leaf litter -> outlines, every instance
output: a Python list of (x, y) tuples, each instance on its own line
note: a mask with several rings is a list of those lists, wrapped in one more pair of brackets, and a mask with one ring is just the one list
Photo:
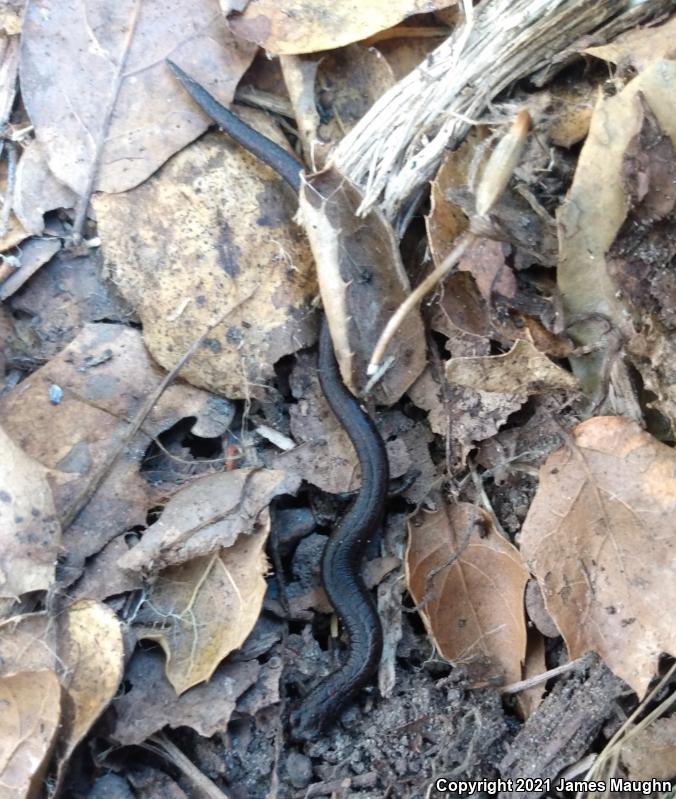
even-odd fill
[[(182, 784), (252, 796), (276, 795), (422, 796), (435, 776), (478, 778), (580, 774), (593, 756), (629, 780), (670, 779), (675, 748), (668, 699), (656, 706), (653, 686), (676, 653), (669, 613), (674, 564), (673, 204), (673, 23), (659, 0), (607, 22), (608, 9), (577, 17), (577, 35), (551, 25), (557, 4), (532, 16), (552, 37), (547, 61), (564, 67), (532, 73), (541, 50), (523, 54), (534, 81), (497, 96), (490, 75), (476, 77), (475, 106), (452, 125), (475, 125), (457, 149), (433, 155), (429, 124), (448, 102), (433, 72), (455, 40), (458, 74), (470, 74), (473, 36), (506, 11), (501, 0), (481, 0), (473, 20), (443, 3), (365, 4), (344, 20), (334, 7), (281, 9), (267, 3), (121, 4), (113, 11), (94, 0), (83, 6), (28, 0), (22, 26), (12, 5), (1, 17), (2, 217), (0, 280), (2, 348), (0, 483), (0, 689), (8, 710), (0, 723), (0, 785), (14, 796), (96, 795), (105, 782), (141, 796), (187, 795), (169, 775), (114, 747), (153, 746), (175, 760)], [(385, 543), (373, 543), (364, 572), (388, 625), (379, 685), (364, 692), (329, 734), (298, 751), (283, 736), (289, 709), (340, 656), (318, 573), (321, 548), (362, 479), (355, 453), (319, 390), (315, 352), (318, 290), (327, 312), (344, 380), (368, 405), (386, 442), (392, 480)], [(300, 202), (275, 174), (210, 126), (163, 63), (168, 56), (226, 105), (310, 166)], [(460, 241), (463, 253), (394, 334), (383, 373), (366, 375), (378, 334), (412, 290), (452, 258)], [(425, 58), (430, 116), (386, 127)], [(336, 168), (362, 159), (375, 104), (384, 133), (364, 178)], [(614, 756), (612, 732), (622, 723), (619, 707), (646, 715)], [(389, 196), (372, 208), (382, 162), (391, 171)], [(428, 170), (406, 200), (396, 192)]]

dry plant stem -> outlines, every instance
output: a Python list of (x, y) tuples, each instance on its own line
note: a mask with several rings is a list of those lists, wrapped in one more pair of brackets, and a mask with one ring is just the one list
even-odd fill
[(588, 664), (589, 658), (584, 656), (558, 667), (551, 669), (533, 677), (510, 684), (499, 689), (501, 694), (514, 694), (531, 688), (567, 672)]
[(122, 437), (112, 451), (107, 459), (94, 469), (85, 481), (80, 491), (71, 503), (65, 510), (60, 519), (61, 528), (64, 532), (69, 527), (89, 501), (101, 484), (118, 458), (129, 444), (132, 439), (140, 429), (147, 416), (164, 392), (187, 362), (196, 352), (213, 329), (219, 325), (240, 305), (247, 300), (247, 296), (219, 317), (201, 336), (197, 338), (172, 369), (168, 372), (137, 413)]
[(160, 732), (148, 738), (166, 759), (178, 767), (181, 771), (206, 799), (229, 799), (229, 795), (225, 793), (191, 762), (187, 756), (164, 734)]
[[(334, 163), (345, 176), (364, 189), (365, 193), (359, 212), (364, 214), (377, 203), (390, 221), (400, 223), (437, 169), (447, 149), (457, 147), (469, 130), (468, 118), (478, 118), (501, 91), (549, 63), (583, 36), (596, 32), (602, 25), (628, 8), (629, 0), (612, 0), (602, 3), (597, 0), (483, 0), (473, 11), (469, 0), (464, 1), (465, 22), (412, 72), (381, 97), (353, 130), (340, 142), (333, 156)], [(657, 0), (648, 0), (644, 5), (660, 5)]]
[(408, 314), (413, 310), (429, 291), (448, 275), (457, 264), (475, 235), (468, 233), (459, 237), (455, 246), (451, 252), (413, 291), (399, 307), (389, 319), (374, 349), (367, 371), (368, 375), (373, 375), (381, 366), (384, 354), (392, 338)]

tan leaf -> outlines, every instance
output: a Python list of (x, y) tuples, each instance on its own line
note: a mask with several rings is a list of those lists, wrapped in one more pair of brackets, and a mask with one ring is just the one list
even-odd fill
[[(431, 12), (449, 5), (449, 0), (369, 0), (361, 3), (336, 3), (329, 0), (317, 0), (310, 6), (303, 0), (292, 0), (281, 5), (273, 0), (250, 0), (242, 11), (229, 17), (228, 22), (234, 33), (238, 36), (255, 42), (275, 55), (307, 53), (337, 48), (365, 38), (381, 30), (392, 27), (407, 17), (416, 14)], [(231, 0), (221, 0), (221, 4), (226, 15), (233, 11), (241, 11), (241, 3)]]
[(0, 624), (0, 674), (7, 675), (24, 672), (40, 672), (46, 668), (57, 673), (64, 691), (64, 716), (61, 721), (60, 736), (56, 753), (61, 776), (76, 745), (86, 734), (117, 692), (122, 675), (124, 654), (120, 623), (115, 613), (105, 605), (91, 600), (81, 600), (71, 605), (56, 620), (45, 613), (29, 614), (9, 619)]
[(209, 556), (197, 558), (181, 565), (168, 568), (160, 574), (150, 590), (147, 601), (153, 616), (157, 619), (158, 629), (143, 626), (138, 632), (139, 637), (158, 641), (167, 655), (166, 674), (176, 692), (180, 694), (197, 684), (210, 678), (223, 658), (241, 646), (251, 631), (259, 615), (266, 589), (267, 560), (263, 550), (269, 531), (269, 516), (260, 530), (251, 534), (242, 534), (232, 546), (221, 549)]
[(630, 67), (639, 72), (646, 68), (648, 64), (658, 59), (672, 59), (676, 54), (676, 16), (672, 16), (668, 21), (661, 25), (654, 26), (638, 27), (618, 36), (609, 43), (604, 45), (586, 48), (583, 52), (612, 63), (616, 64), (623, 69)]
[(241, 534), (247, 535), (260, 526), (266, 529), (269, 525), (269, 504), (276, 495), (296, 492), (301, 479), (282, 471), (252, 467), (207, 475), (188, 484), (170, 499), (158, 520), (148, 528), (139, 544), (120, 558), (119, 565), (128, 570), (150, 572), (170, 566), (179, 565), (198, 557), (210, 556), (221, 547), (232, 547)]
[(171, 155), (203, 132), (210, 124), (180, 88), (163, 60), (170, 55), (227, 106), (232, 101), (237, 83), (253, 59), (256, 48), (233, 37), (222, 20), (216, 0), (172, 0), (168, 3), (143, 3), (138, 0), (124, 0), (111, 6), (104, 0), (88, 0), (84, 5), (56, 0), (34, 0), (28, 3), (23, 28), (20, 71), (22, 96), (39, 141), (45, 147), (50, 168), (57, 178), (81, 196), (91, 189), (116, 192), (125, 191), (146, 179)]
[(509, 352), (502, 355), (477, 357), (451, 358), (446, 364), (446, 375), (450, 383), (461, 385), (482, 391), (526, 395), (545, 393), (560, 389), (575, 391), (578, 387), (578, 382), (571, 374), (555, 364), (529, 341), (517, 340)]
[(523, 599), (528, 573), (516, 549), (497, 533), (487, 513), (467, 503), (444, 505), (439, 511), (419, 512), (410, 523), (406, 568), (408, 587), (420, 611), (428, 631), (441, 655), (451, 662), (468, 664), (474, 677), (498, 678), (507, 683), (520, 680), (522, 666), (526, 653), (526, 626), (523, 608)]
[(615, 416), (588, 419), (574, 430), (570, 444), (551, 455), (540, 472), (540, 484), (521, 531), (521, 550), (540, 584), (548, 610), (565, 640), (572, 660), (591, 650), (597, 652), (614, 672), (642, 696), (654, 674), (662, 651), (676, 656), (676, 632), (670, 614), (663, 611), (676, 603), (676, 584), (673, 579), (676, 548), (673, 520), (676, 504), (675, 452), (640, 429), (636, 423)]
[[(536, 677), (545, 672), (547, 668), (545, 657), (545, 641), (542, 635), (536, 630), (529, 630), (525, 658), (522, 671), (524, 680)], [(529, 718), (540, 704), (545, 692), (545, 681), (517, 694), (516, 703), (519, 713), (524, 720)]]
[[(162, 379), (163, 373), (150, 358), (143, 345), (141, 334), (130, 327), (114, 324), (92, 324), (84, 327), (75, 340), (48, 363), (34, 372), (16, 388), (0, 398), (0, 411), (6, 431), (27, 454), (52, 471), (54, 501), (59, 518), (66, 513), (93, 472), (102, 465), (128, 433), (130, 422)], [(195, 432), (202, 427), (211, 436), (219, 435), (229, 422), (227, 403), (216, 401), (211, 395), (182, 383), (174, 383), (165, 391), (144, 422), (143, 431), (133, 438), (124, 457), (117, 460), (88, 504), (71, 525), (64, 536), (66, 578), (73, 580), (78, 576), (85, 558), (95, 553), (122, 530), (145, 524), (147, 508), (152, 501), (153, 491), (139, 471), (139, 465), (151, 440), (183, 418), (193, 416), (197, 419)], [(54, 405), (50, 400), (50, 386), (57, 386), (64, 392), (61, 401)]]
[[(94, 202), (106, 262), (116, 284), (143, 321), (144, 339), (154, 357), (169, 370), (197, 337), (226, 315), (180, 374), (190, 382), (233, 398), (248, 398), (261, 392), (263, 384), (274, 376), (274, 363), (283, 356), (314, 343), (316, 334), (311, 304), (316, 294), (314, 267), (307, 241), (293, 219), (298, 204), (295, 196), (279, 176), (222, 134), (209, 134), (178, 154), (157, 174), (136, 189), (123, 195), (100, 195)], [(241, 115), (280, 145), (284, 140), (278, 129), (262, 113)]]
[(622, 743), (620, 757), (622, 762), (627, 770), (629, 779), (638, 780), (658, 779), (671, 780), (676, 772), (676, 715), (664, 718), (659, 718), (640, 730), (632, 730), (629, 738)]
[(61, 691), (58, 678), (52, 671), (37, 671), (0, 678), (0, 762), (0, 799), (38, 799), (42, 794), (44, 776), (59, 727), (61, 712)]
[(26, 592), (44, 590), (50, 586), (54, 579), (56, 561), (61, 542), (61, 529), (56, 514), (51, 490), (46, 475), (46, 470), (30, 457), (0, 427), (0, 598), (18, 598)]
[[(300, 212), (316, 262), (319, 285), (336, 355), (344, 381), (354, 394), (360, 395), (365, 387), (367, 368), (374, 347), (386, 323), (411, 291), (392, 226), (377, 209), (362, 218), (356, 213), (362, 198), (360, 191), (334, 169), (330, 168), (308, 177), (301, 189), (299, 202)], [(420, 312), (416, 310), (407, 315), (386, 352), (395, 359), (392, 368), (386, 372), (373, 391), (376, 401), (386, 405), (396, 402), (423, 370), (426, 360), (426, 345)]]

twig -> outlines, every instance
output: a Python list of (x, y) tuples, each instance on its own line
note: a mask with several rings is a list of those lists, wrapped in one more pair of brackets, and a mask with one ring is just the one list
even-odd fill
[(185, 754), (163, 733), (159, 732), (147, 739), (155, 745), (154, 749), (179, 768), (184, 775), (209, 799), (229, 799), (228, 794), (224, 793), (217, 785), (195, 766)]
[(588, 664), (590, 659), (586, 656), (583, 656), (558, 667), (551, 669), (533, 677), (527, 679), (512, 683), (499, 689), (501, 694), (515, 694), (529, 689), (560, 675), (579, 668)]

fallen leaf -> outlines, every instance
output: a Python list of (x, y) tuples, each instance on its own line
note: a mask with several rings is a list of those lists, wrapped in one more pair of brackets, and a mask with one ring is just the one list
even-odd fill
[(365, 38), (379, 31), (393, 26), (411, 15), (431, 12), (449, 5), (449, 0), (371, 0), (361, 3), (337, 4), (328, 0), (319, 0), (310, 6), (303, 0), (292, 0), (281, 6), (271, 0), (249, 0), (243, 11), (238, 0), (221, 0), (221, 6), (232, 31), (239, 37), (253, 41), (274, 55), (309, 53), (338, 48)]
[(166, 726), (173, 728), (184, 726), (192, 727), (202, 736), (208, 738), (219, 732), (226, 732), (233, 711), (240, 696), (255, 684), (261, 668), (257, 660), (221, 664), (209, 682), (197, 686), (178, 697), (165, 675), (163, 658), (158, 651), (136, 650), (125, 672), (125, 679), (130, 688), (114, 702), (117, 718), (112, 737), (123, 745), (140, 744), (154, 733)]
[(233, 37), (222, 20), (216, 0), (173, 0), (169, 3), (140, 3), (136, 0), (124, 0), (111, 8), (104, 0), (87, 0), (86, 5), (58, 0), (29, 0), (23, 26), (20, 73), (23, 101), (54, 175), (81, 197), (93, 191), (124, 192), (148, 178), (164, 161), (203, 132), (210, 124), (178, 85), (164, 61), (169, 53), (178, 66), (183, 66), (226, 106), (232, 101), (236, 85), (254, 57), (256, 48)]
[(0, 678), (0, 704), (2, 711), (0, 718), (0, 799), (38, 799), (42, 794), (44, 777), (59, 728), (61, 712), (61, 695), (58, 677), (51, 671), (37, 671)]
[[(547, 668), (545, 657), (545, 640), (539, 631), (530, 629), (527, 635), (526, 653), (521, 676), (524, 680), (536, 677), (545, 672)], [(541, 683), (518, 693), (516, 697), (516, 704), (521, 717), (526, 720), (533, 714), (542, 701), (545, 692), (546, 682)]]
[[(204, 345), (180, 372), (187, 381), (232, 398), (249, 398), (260, 393), (264, 384), (274, 376), (274, 365), (281, 357), (314, 343), (316, 335), (312, 302), (317, 291), (311, 254), (300, 229), (293, 222), (297, 204), (295, 195), (274, 172), (222, 134), (209, 134), (174, 157), (162, 170), (139, 187), (123, 195), (99, 195), (94, 202), (106, 262), (115, 283), (142, 320), (146, 345), (159, 363), (169, 370), (197, 337), (219, 320), (224, 320), (210, 331)], [(280, 144), (284, 141), (278, 129), (261, 113), (244, 117)]]
[(17, 269), (5, 280), (0, 285), (0, 301), (4, 301), (19, 289), (45, 264), (61, 249), (61, 242), (54, 238), (33, 238), (22, 243), (17, 259), (18, 263)]
[(647, 780), (654, 779), (671, 780), (676, 772), (676, 716), (658, 718), (640, 730), (630, 728), (630, 737), (621, 745), (620, 758), (627, 771), (628, 778), (634, 780)]
[(417, 513), (410, 522), (406, 566), (408, 587), (430, 635), (441, 655), (451, 662), (466, 664), (474, 678), (498, 678), (506, 684), (520, 680), (526, 651), (526, 624), (523, 609), (523, 599), (528, 573), (515, 547), (497, 533), (488, 514), (477, 507), (464, 503), (449, 505), (444, 502), (438, 511)]
[(32, 235), (41, 234), (44, 230), (44, 213), (59, 208), (75, 208), (78, 196), (69, 188), (55, 177), (49, 168), (44, 147), (39, 141), (33, 139), (23, 151), (16, 170), (16, 181), (12, 200), (14, 212), (26, 231)]
[(607, 44), (586, 48), (582, 52), (615, 64), (623, 71), (630, 67), (639, 72), (643, 70), (651, 63), (658, 59), (672, 59), (676, 54), (676, 45), (674, 37), (676, 33), (676, 16), (673, 16), (662, 25), (639, 27), (630, 30), (618, 36)]
[(159, 574), (148, 593), (147, 602), (157, 626), (144, 626), (138, 629), (138, 637), (158, 641), (167, 655), (166, 674), (176, 693), (181, 694), (198, 683), (209, 680), (221, 661), (234, 650), (240, 647), (251, 631), (259, 615), (267, 586), (264, 576), (269, 566), (263, 549), (269, 533), (269, 521), (255, 532), (241, 534), (233, 545), (219, 550), (208, 556), (196, 558), (180, 565), (168, 568)]
[(521, 551), (539, 582), (549, 612), (564, 638), (571, 660), (593, 651), (599, 654), (610, 668), (642, 697), (656, 672), (660, 653), (676, 654), (676, 636), (670, 615), (663, 610), (676, 602), (676, 594), (672, 577), (676, 543), (672, 522), (676, 505), (675, 452), (640, 429), (636, 423), (619, 417), (598, 417), (583, 422), (573, 432), (569, 444), (553, 453), (540, 471), (540, 484), (521, 531)]
[(242, 535), (247, 536), (253, 530), (269, 528), (269, 504), (276, 495), (296, 493), (301, 479), (282, 471), (252, 467), (207, 475), (191, 482), (175, 494), (166, 505), (159, 519), (146, 530), (140, 542), (120, 559), (119, 564), (122, 568), (137, 572), (151, 572), (171, 566), (177, 566), (199, 557), (210, 556), (221, 547), (232, 547)]
[[(367, 381), (367, 366), (380, 334), (392, 315), (410, 293), (410, 285), (392, 227), (379, 210), (375, 209), (362, 218), (356, 213), (362, 199), (360, 190), (331, 168), (307, 177), (301, 189), (299, 203), (300, 212), (315, 259), (320, 290), (336, 356), (344, 382), (356, 396), (361, 396)], [(403, 320), (387, 350), (387, 357), (394, 357), (393, 364), (372, 391), (374, 399), (381, 404), (391, 404), (397, 401), (423, 370), (426, 360), (426, 345), (420, 312), (417, 308)]]
[[(26, 453), (51, 471), (52, 487), (57, 515), (62, 518), (78, 498), (89, 477), (107, 461), (128, 432), (131, 420), (162, 379), (163, 373), (150, 359), (138, 330), (115, 324), (92, 324), (86, 326), (73, 342), (48, 363), (33, 373), (0, 399), (0, 411), (6, 431)], [(84, 561), (122, 531), (146, 524), (147, 509), (157, 497), (138, 469), (151, 440), (183, 418), (194, 416), (196, 420), (192, 429), (196, 434), (219, 435), (228, 424), (229, 404), (181, 382), (169, 386), (147, 417), (140, 432), (132, 439), (124, 457), (117, 460), (87, 505), (64, 533), (64, 580), (71, 582), (79, 576)], [(57, 386), (64, 394), (57, 403), (50, 401), (50, 389)]]
[(53, 497), (44, 468), (20, 448), (4, 430), (0, 427), (0, 598), (18, 599), (23, 593), (45, 590), (53, 584), (56, 562), (61, 543), (61, 529), (56, 515)]
[(482, 391), (525, 396), (557, 390), (577, 391), (579, 383), (571, 374), (555, 364), (529, 341), (517, 340), (509, 352), (502, 355), (467, 358), (451, 358), (446, 364), (446, 375), (449, 382)]

